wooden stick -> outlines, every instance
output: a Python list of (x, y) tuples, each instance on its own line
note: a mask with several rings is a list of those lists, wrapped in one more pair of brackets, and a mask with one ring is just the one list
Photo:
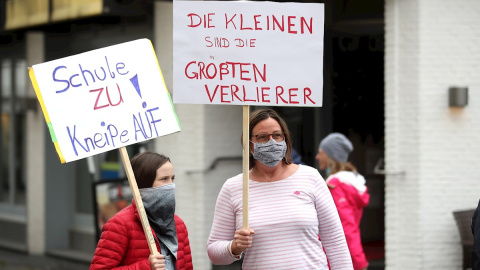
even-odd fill
[(144, 233), (145, 233), (150, 251), (151, 254), (157, 254), (158, 252), (153, 234), (152, 233), (142, 200), (135, 178), (128, 155), (128, 153), (125, 147), (119, 148), (121, 156), (122, 161), (127, 175), (128, 180), (133, 196), (140, 218)]
[(248, 220), (248, 210), (249, 180), (249, 148), (250, 142), (249, 144), (250, 139), (249, 128), (249, 105), (243, 105), (243, 138), (242, 142), (243, 148), (243, 203), (243, 218), (242, 229), (249, 229)]

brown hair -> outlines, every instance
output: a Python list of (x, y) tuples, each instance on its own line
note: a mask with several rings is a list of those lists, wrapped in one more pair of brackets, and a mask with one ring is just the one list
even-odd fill
[[(277, 112), (272, 109), (263, 109), (255, 111), (250, 114), (249, 125), (249, 133), (251, 139), (253, 128), (261, 121), (271, 118), (278, 122), (282, 130), (285, 134), (285, 141), (287, 148), (283, 161), (285, 164), (289, 164), (293, 161), (291, 157), (292, 147), (291, 136), (287, 125), (285, 121), (281, 118)], [(253, 157), (252, 151), (249, 151), (249, 166), (251, 170), (255, 165), (255, 160)], [(243, 138), (243, 133), (242, 136)]]
[(154, 152), (146, 151), (147, 152), (140, 153), (134, 156), (131, 161), (132, 169), (139, 189), (144, 188), (149, 188), (153, 186), (153, 183), (156, 177), (156, 173), (157, 169), (164, 165), (165, 163), (170, 162), (169, 158), (163, 155)]
[(355, 172), (356, 174), (357, 170), (356, 168), (352, 163), (348, 162), (340, 162), (331, 158), (327, 156), (328, 164), (330, 168), (330, 175), (334, 174), (341, 171), (348, 171)]

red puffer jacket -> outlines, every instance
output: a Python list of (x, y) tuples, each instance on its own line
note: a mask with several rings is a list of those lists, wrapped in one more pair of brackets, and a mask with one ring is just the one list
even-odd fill
[[(119, 212), (106, 223), (103, 227), (101, 237), (98, 243), (90, 266), (90, 270), (110, 269), (123, 270), (151, 270), (148, 259), (150, 252), (134, 201), (132, 204)], [(188, 236), (188, 232), (186, 226), (181, 218), (175, 215), (175, 220), (178, 243), (177, 259), (176, 264), (177, 270), (186, 270), (193, 269), (192, 259)], [(157, 238), (157, 250), (160, 250)], [(153, 236), (156, 238), (155, 234), (152, 229)]]

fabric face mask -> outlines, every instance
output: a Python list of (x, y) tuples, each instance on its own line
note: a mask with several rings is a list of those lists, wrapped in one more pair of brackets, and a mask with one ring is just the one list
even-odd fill
[(330, 167), (327, 167), (325, 171), (327, 177), (330, 175), (331, 171)]
[(269, 167), (274, 167), (284, 158), (287, 148), (285, 140), (278, 142), (272, 139), (265, 143), (254, 143), (254, 150), (253, 157), (260, 162), (265, 165)]
[[(149, 188), (139, 189), (147, 216), (150, 224), (160, 242), (162, 243), (175, 258), (177, 257), (178, 243), (174, 218), (175, 208), (175, 184), (167, 184), (162, 186)], [(164, 251), (162, 247), (162, 254), (166, 255), (169, 253)]]

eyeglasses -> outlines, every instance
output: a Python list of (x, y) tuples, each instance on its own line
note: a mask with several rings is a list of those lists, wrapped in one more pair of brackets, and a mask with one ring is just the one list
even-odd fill
[(271, 134), (265, 133), (260, 133), (256, 135), (252, 135), (251, 137), (255, 137), (258, 143), (265, 143), (269, 141), (270, 135), (275, 141), (279, 142), (284, 140), (284, 132), (278, 131), (276, 131)]

